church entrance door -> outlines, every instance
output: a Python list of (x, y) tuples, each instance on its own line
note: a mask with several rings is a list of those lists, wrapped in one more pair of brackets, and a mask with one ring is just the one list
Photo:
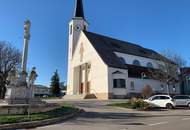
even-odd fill
[(87, 94), (90, 94), (90, 82), (87, 82), (86, 91)]
[(83, 94), (84, 86), (84, 84), (82, 82), (79, 88), (79, 94)]

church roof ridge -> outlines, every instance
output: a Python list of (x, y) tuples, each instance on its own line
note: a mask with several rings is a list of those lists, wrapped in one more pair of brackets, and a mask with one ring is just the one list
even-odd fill
[[(127, 43), (132, 45), (146, 49), (148, 49), (141, 46), (131, 42), (125, 41), (121, 39), (119, 39), (106, 35), (96, 33), (84, 30), (84, 32), (89, 33), (96, 35), (98, 35), (102, 37), (109, 38), (110, 39), (119, 41)], [(149, 50), (150, 50), (150, 49), (149, 48)]]
[(130, 45), (133, 47), (135, 47), (139, 49), (143, 49), (147, 51), (152, 51), (150, 52), (160, 54), (155, 51), (151, 49), (147, 48), (144, 47), (131, 42), (125, 41), (120, 39), (114, 38), (113, 37), (100, 34), (88, 31), (83, 31), (84, 33), (96, 36), (100, 36), (99, 37), (112, 40), (116, 42), (120, 42), (115, 44), (122, 44), (127, 45), (125, 44)]
[(99, 34), (87, 31), (83, 31), (86, 36), (91, 43), (94, 47), (100, 56), (107, 65), (114, 67), (123, 68), (127, 68), (126, 63), (125, 65), (122, 61), (114, 52), (117, 52), (132, 55), (148, 58), (156, 60), (161, 60), (165, 61), (166, 59), (165, 57), (153, 50), (145, 48), (136, 44), (120, 40)]

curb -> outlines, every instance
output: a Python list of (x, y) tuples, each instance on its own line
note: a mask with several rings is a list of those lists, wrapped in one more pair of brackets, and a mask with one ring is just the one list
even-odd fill
[(65, 121), (66, 120), (74, 117), (79, 115), (81, 113), (85, 111), (81, 109), (76, 108), (78, 109), (74, 110), (71, 114), (66, 115), (63, 117), (61, 117), (50, 119), (39, 121), (24, 122), (20, 123), (16, 123), (10, 124), (0, 125), (0, 130), (6, 130), (21, 129), (32, 128), (39, 127), (43, 126), (50, 125)]

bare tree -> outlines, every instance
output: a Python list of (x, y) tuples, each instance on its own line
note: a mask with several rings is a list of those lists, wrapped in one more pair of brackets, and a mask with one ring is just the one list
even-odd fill
[(180, 67), (185, 67), (187, 63), (186, 59), (185, 61), (184, 59), (181, 55), (172, 51), (168, 49), (167, 49), (165, 50), (161, 53), (164, 57), (165, 57), (172, 61), (173, 62), (179, 67), (182, 68)]
[(156, 63), (157, 65), (157, 69), (149, 69), (149, 73), (152, 78), (159, 80), (167, 85), (167, 93), (170, 94), (169, 87), (171, 85), (177, 85), (175, 84), (179, 83), (179, 76), (180, 72), (179, 68), (183, 66), (185, 66), (186, 63), (181, 56), (176, 53), (172, 53), (171, 51), (167, 50), (163, 52), (162, 55), (156, 55), (155, 59), (157, 59)]
[(7, 81), (8, 73), (15, 68), (16, 68), (20, 65), (21, 61), (21, 52), (17, 49), (16, 48), (11, 46), (11, 44), (8, 44), (10, 43), (0, 41), (0, 99), (3, 99), (5, 96), (6, 88), (6, 84), (7, 86), (9, 82)]

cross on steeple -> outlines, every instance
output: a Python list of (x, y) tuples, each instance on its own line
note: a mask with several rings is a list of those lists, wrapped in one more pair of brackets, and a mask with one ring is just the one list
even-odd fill
[(76, 0), (75, 11), (74, 17), (76, 18), (77, 17), (83, 18), (84, 20), (84, 15), (83, 4), (82, 0)]

